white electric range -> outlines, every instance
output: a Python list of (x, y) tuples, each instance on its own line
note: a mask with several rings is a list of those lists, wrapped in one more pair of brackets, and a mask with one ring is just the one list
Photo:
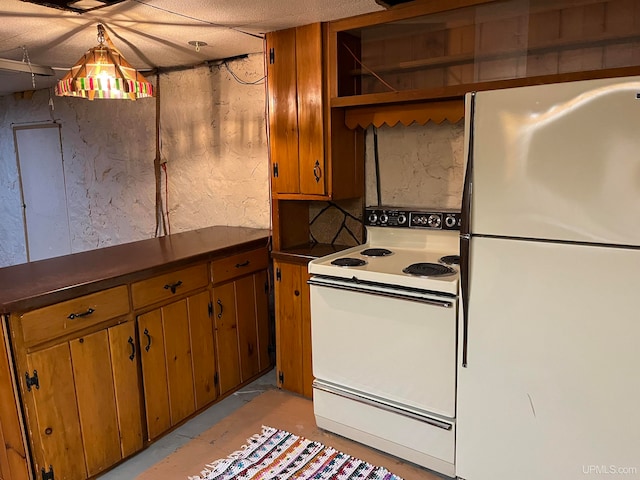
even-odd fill
[(459, 212), (417, 211), (387, 207), (375, 207), (366, 210), (367, 243), (309, 262), (314, 386), (314, 410), (318, 426), (450, 476), (454, 475), (456, 360), (456, 331), (458, 292)]

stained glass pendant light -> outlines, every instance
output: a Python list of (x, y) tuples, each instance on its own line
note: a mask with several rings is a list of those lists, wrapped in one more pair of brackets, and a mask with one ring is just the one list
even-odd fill
[(56, 85), (55, 92), (57, 96), (72, 96), (85, 98), (92, 100), (96, 98), (105, 99), (129, 99), (134, 100), (138, 98), (153, 97), (154, 93), (153, 85), (141, 74), (126, 61), (110, 40), (102, 24), (98, 24), (98, 45), (87, 52)]

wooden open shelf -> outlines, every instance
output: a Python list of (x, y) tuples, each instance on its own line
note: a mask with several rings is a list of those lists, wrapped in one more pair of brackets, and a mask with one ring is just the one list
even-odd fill
[[(347, 110), (378, 106), (385, 107), (371, 123), (378, 124), (385, 112), (392, 112), (387, 122), (404, 121), (397, 108), (408, 103), (424, 104), (453, 100), (461, 100), (466, 92), (528, 85), (640, 74), (640, 10), (635, 2), (626, 0), (531, 0), (525, 8), (517, 0), (459, 0), (453, 1), (420, 0), (387, 11), (331, 22), (329, 30), (330, 71), (329, 76), (330, 107)], [(347, 112), (346, 120), (363, 127), (364, 120), (353, 121), (354, 114)], [(443, 119), (442, 114), (437, 114), (432, 120)], [(427, 105), (436, 113), (442, 109)], [(422, 108), (413, 108), (414, 112), (422, 112)]]

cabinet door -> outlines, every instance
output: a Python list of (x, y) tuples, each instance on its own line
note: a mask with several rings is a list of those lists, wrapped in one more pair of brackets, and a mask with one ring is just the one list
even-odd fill
[(27, 355), (27, 362), (30, 377), (37, 373), (39, 388), (33, 387), (23, 393), (32, 397), (35, 412), (27, 412), (34, 447), (34, 465), (37, 475), (42, 471), (48, 472), (53, 467), (57, 479), (74, 480), (88, 478), (85, 464), (80, 424), (77, 408), (70, 348), (68, 342)]
[(170, 428), (171, 424), (167, 375), (165, 363), (165, 351), (162, 324), (162, 317), (160, 308), (142, 315), (138, 316), (138, 331), (141, 344), (141, 358), (148, 439), (152, 440)]
[(241, 376), (238, 341), (237, 320), (235, 304), (235, 287), (234, 282), (229, 282), (214, 287), (213, 292), (214, 303), (213, 304), (216, 340), (219, 370), (219, 379), (220, 393), (223, 394), (230, 390), (241, 383)]
[(278, 383), (281, 388), (304, 394), (302, 357), (303, 349), (303, 324), (302, 320), (303, 300), (303, 290), (301, 273), (302, 269), (300, 265), (276, 261), (274, 265), (276, 273), (275, 291), (276, 313), (276, 344), (277, 348), (276, 357), (278, 373)]
[(187, 304), (186, 299), (161, 307), (164, 336), (165, 352), (171, 419), (171, 424), (175, 425), (195, 411), (195, 404), (194, 383), (192, 365), (191, 345), (189, 333), (189, 316)]
[(241, 380), (245, 381), (259, 373), (260, 369), (258, 347), (258, 335), (256, 317), (256, 294), (253, 275), (239, 279), (235, 281), (236, 297), (236, 308), (238, 328), (238, 336), (241, 371)]
[(82, 439), (88, 475), (93, 476), (120, 460), (121, 454), (114, 385), (112, 374), (108, 333), (105, 329), (93, 334), (78, 338), (69, 342), (71, 353), (74, 379), (75, 383), (78, 410), (82, 432)]
[(272, 187), (274, 192), (281, 193), (299, 193), (298, 144), (297, 92), (296, 81), (296, 30), (293, 28), (267, 34), (267, 72), (268, 92), (270, 157), (272, 165)]
[(209, 291), (187, 298), (189, 318), (190, 335), (196, 403), (196, 408), (199, 409), (215, 400), (217, 396), (217, 387), (215, 382), (217, 369), (215, 357), (213, 323), (209, 313), (210, 296)]
[(323, 53), (321, 23), (317, 23), (296, 28), (296, 66), (298, 117), (298, 141), (300, 192), (304, 194), (324, 195), (326, 191), (325, 185), (326, 179), (325, 168), (324, 131), (323, 73), (322, 64)]
[(108, 329), (112, 368), (120, 438), (121, 457), (125, 458), (143, 448), (143, 426), (142, 399), (140, 387), (138, 363), (139, 345), (136, 339), (135, 322), (127, 322)]
[(264, 270), (255, 274), (253, 277), (254, 281), (256, 298), (256, 317), (258, 336), (258, 344), (259, 370), (263, 371), (271, 366), (272, 362), (269, 350), (271, 341), (271, 332), (269, 308), (269, 286), (268, 271)]

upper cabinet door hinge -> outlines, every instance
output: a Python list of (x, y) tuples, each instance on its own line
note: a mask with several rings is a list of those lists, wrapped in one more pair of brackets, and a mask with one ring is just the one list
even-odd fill
[(30, 391), (32, 386), (35, 386), (36, 389), (39, 389), (39, 384), (38, 375), (36, 370), (33, 371), (33, 375), (34, 376), (30, 377), (28, 372), (25, 373), (25, 378), (27, 390)]
[(211, 318), (213, 314), (213, 306), (212, 302), (209, 302), (208, 305), (208, 316)]
[(269, 62), (270, 64), (274, 64), (275, 62), (275, 53), (274, 48), (270, 48), (269, 53)]
[(278, 178), (278, 163), (274, 163), (273, 166), (273, 176), (276, 178)]
[(280, 268), (276, 268), (276, 281), (281, 281), (281, 272)]
[(50, 464), (49, 469), (48, 473), (43, 466), (41, 472), (41, 474), (42, 480), (55, 480), (54, 477), (53, 467)]

